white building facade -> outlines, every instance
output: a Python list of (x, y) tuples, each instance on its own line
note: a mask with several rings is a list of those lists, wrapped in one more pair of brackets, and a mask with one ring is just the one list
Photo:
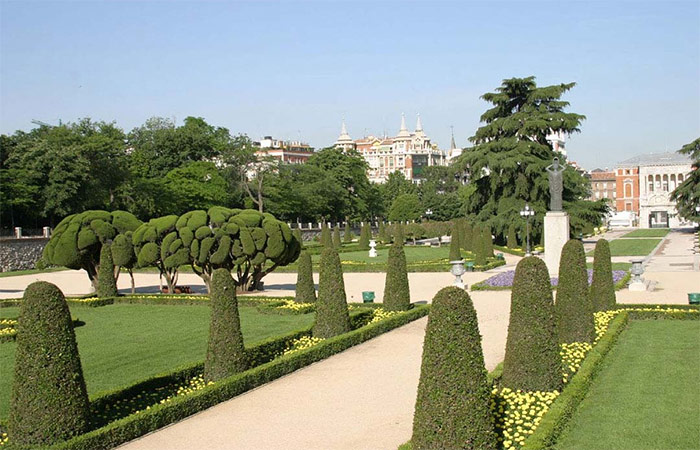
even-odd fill
[(686, 221), (678, 217), (675, 203), (670, 198), (671, 192), (684, 181), (692, 170), (690, 157), (673, 152), (669, 153), (646, 155), (639, 157), (639, 182), (640, 188), (639, 211), (639, 228), (657, 228), (676, 227), (687, 225)]
[(402, 114), (400, 130), (395, 137), (381, 137), (369, 136), (356, 140), (351, 139), (343, 122), (340, 136), (334, 144), (335, 148), (347, 149), (352, 148), (357, 150), (368, 163), (368, 180), (375, 183), (383, 183), (387, 181), (390, 174), (399, 171), (409, 180), (419, 183), (425, 167), (447, 164), (447, 156), (424, 132), (420, 116), (418, 116), (415, 132), (411, 132), (407, 129), (404, 115)]

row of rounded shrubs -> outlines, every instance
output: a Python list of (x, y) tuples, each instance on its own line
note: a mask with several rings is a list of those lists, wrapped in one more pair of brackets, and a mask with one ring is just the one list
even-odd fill
[[(500, 386), (504, 388), (533, 392), (559, 392), (563, 386), (560, 345), (576, 342), (594, 343), (595, 334), (594, 312), (614, 308), (615, 300), (609, 249), (606, 241), (602, 240), (596, 246), (593, 284), (589, 292), (583, 245), (579, 240), (571, 240), (563, 247), (559, 273), (559, 288), (554, 302), (547, 267), (540, 258), (526, 257), (518, 263), (513, 284), (506, 350)], [(420, 379), (414, 417), (412, 445), (414, 449), (456, 448), (469, 449), (496, 449), (500, 446), (491, 409), (491, 385), (487, 380), (476, 312), (468, 293), (455, 287), (441, 289), (434, 298), (426, 330)]]

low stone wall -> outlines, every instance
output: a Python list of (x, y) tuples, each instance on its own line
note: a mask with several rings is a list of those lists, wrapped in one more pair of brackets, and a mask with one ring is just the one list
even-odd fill
[(31, 269), (35, 268), (35, 263), (41, 258), (44, 248), (50, 239), (41, 237), (35, 238), (5, 239), (0, 240), (0, 272)]

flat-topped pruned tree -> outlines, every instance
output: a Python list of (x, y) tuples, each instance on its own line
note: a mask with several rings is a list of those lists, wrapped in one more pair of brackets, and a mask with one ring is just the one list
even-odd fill
[(248, 365), (241, 328), (236, 292), (237, 287), (229, 271), (221, 268), (215, 270), (211, 282), (211, 316), (208, 345), (204, 368), (204, 378), (208, 381), (216, 381), (246, 370)]
[(104, 242), (114, 240), (118, 235), (134, 230), (140, 226), (141, 222), (133, 214), (123, 211), (109, 211), (93, 210), (68, 216), (57, 225), (43, 252), (43, 258), (47, 263), (58, 266), (63, 266), (77, 270), (82, 269), (86, 271), (95, 292), (98, 287), (98, 273), (101, 249)]
[(595, 312), (613, 309), (616, 303), (616, 297), (612, 271), (611, 258), (610, 250), (608, 241), (604, 239), (599, 239), (595, 244), (592, 283), (590, 287), (590, 302)]
[(313, 327), (313, 336), (326, 339), (350, 331), (350, 322), (341, 264), (337, 251), (327, 247), (322, 251), (320, 263), (319, 286), (318, 298), (316, 304), (316, 320)]
[(26, 446), (45, 447), (88, 431), (90, 415), (88, 397), (70, 312), (62, 292), (53, 284), (40, 281), (28, 285), (21, 303), (17, 327), (15, 365), (8, 424), (10, 442), (19, 448)]
[(413, 423), (412, 445), (414, 449), (498, 449), (494, 425), (494, 418), (490, 408), (491, 398), (491, 386), (487, 378), (476, 312), (469, 294), (464, 290), (453, 286), (441, 289), (433, 299), (424, 341), (421, 371)]
[(133, 237), (133, 232), (127, 231), (128, 232), (117, 235), (111, 245), (112, 256), (114, 264), (118, 269), (114, 272), (117, 272), (117, 278), (121, 268), (126, 269), (129, 274), (131, 283), (131, 293), (135, 294), (135, 283), (133, 274), (133, 270), (137, 263), (137, 258), (134, 250), (132, 241)]
[(544, 262), (536, 257), (528, 257), (521, 260), (516, 268), (512, 289), (510, 315), (502, 380), (501, 385), (515, 390), (534, 391), (553, 391), (562, 389), (562, 378), (555, 310), (548, 271)]
[(582, 242), (576, 239), (571, 239), (563, 247), (560, 261), (558, 282), (555, 309), (558, 323), (559, 344), (578, 342), (593, 342), (595, 335), (594, 312), (589, 293), (586, 259)]

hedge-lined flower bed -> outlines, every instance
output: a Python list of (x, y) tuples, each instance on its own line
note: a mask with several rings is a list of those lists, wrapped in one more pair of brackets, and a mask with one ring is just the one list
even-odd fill
[[(487, 279), (473, 285), (472, 284), (471, 290), (511, 290), (515, 274), (515, 270), (509, 270), (497, 274)], [(613, 270), (613, 281), (615, 284), (615, 289), (618, 290), (624, 288), (629, 280), (630, 276), (629, 272), (622, 270)], [(551, 286), (555, 289), (558, 284), (558, 277), (550, 277)], [(589, 286), (592, 283), (593, 269), (587, 269)]]
[(93, 431), (51, 447), (58, 449), (108, 449), (196, 413), (315, 362), (325, 358), (424, 316), (429, 312), (429, 305), (421, 305), (404, 312), (398, 313), (377, 322), (372, 322), (375, 317), (382, 314), (378, 308), (353, 308), (351, 319), (353, 331), (321, 341), (310, 339), (311, 327), (281, 338), (273, 339), (246, 350), (252, 368), (246, 371), (213, 383), (205, 383), (200, 377), (203, 371), (203, 363), (187, 367), (168, 374), (157, 376), (123, 389), (108, 393), (92, 400), (91, 407), (93, 414)]

